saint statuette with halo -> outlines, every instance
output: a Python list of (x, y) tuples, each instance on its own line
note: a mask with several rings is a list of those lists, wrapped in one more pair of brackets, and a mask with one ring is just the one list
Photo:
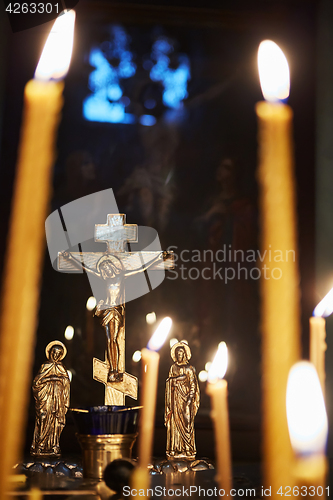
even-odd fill
[(48, 362), (42, 365), (33, 381), (32, 389), (35, 401), (35, 426), (33, 440), (30, 451), (32, 455), (43, 456), (60, 456), (60, 447), (59, 443), (60, 437), (66, 422), (66, 414), (69, 407), (70, 387), (70, 380), (67, 372), (61, 361), (66, 356), (67, 350), (64, 344), (59, 341), (53, 341), (48, 344), (45, 351)]
[(171, 356), (174, 362), (170, 369), (168, 378), (166, 382), (165, 399), (165, 425), (167, 429), (167, 442), (166, 455), (169, 460), (183, 458), (194, 461), (196, 454), (194, 420), (200, 404), (200, 393), (195, 368), (188, 363), (191, 357), (191, 351), (189, 346), (186, 341), (181, 341), (173, 345), (171, 349)]

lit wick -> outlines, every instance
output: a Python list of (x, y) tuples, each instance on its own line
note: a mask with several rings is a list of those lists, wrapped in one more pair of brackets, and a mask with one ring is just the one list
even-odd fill
[(326, 323), (325, 318), (333, 313), (333, 287), (314, 309), (313, 314), (309, 321), (310, 327), (310, 360), (314, 365), (317, 371), (324, 396), (325, 396), (325, 381), (326, 377), (325, 366), (325, 353), (327, 349), (326, 338)]
[[(300, 357), (300, 317), (299, 278), (298, 267), (296, 206), (292, 135), (292, 109), (281, 101), (289, 96), (290, 81), (288, 63), (281, 49), (273, 41), (265, 40), (260, 44), (258, 52), (258, 64), (261, 87), (266, 100), (256, 103), (256, 112), (258, 120), (258, 154), (259, 158), (257, 176), (259, 185), (260, 229), (260, 248), (265, 257), (263, 263), (267, 270), (265, 278), (261, 280), (262, 375), (263, 427), (263, 477), (265, 487), (277, 492), (280, 487), (292, 487), (291, 478), (291, 464), (293, 456), (289, 438), (285, 407), (285, 396), (289, 370)], [(281, 255), (291, 255), (276, 266), (270, 261), (269, 248), (273, 251), (278, 250)]]
[(141, 352), (142, 374), (142, 390), (140, 402), (143, 407), (141, 412), (139, 428), (138, 456), (138, 465), (134, 470), (131, 479), (131, 486), (138, 490), (142, 489), (146, 490), (149, 486), (149, 475), (148, 466), (150, 462), (152, 453), (155, 419), (156, 399), (158, 380), (158, 371), (160, 355), (157, 351), (162, 347), (170, 331), (172, 324), (172, 319), (166, 316), (161, 322), (147, 344), (147, 348), (143, 348)]
[(318, 375), (313, 364), (306, 361), (302, 361), (295, 364), (291, 369), (288, 380), (286, 403), (289, 433), (291, 442), (295, 455), (294, 475), (301, 495), (306, 490), (314, 499), (326, 498), (326, 476), (328, 468), (325, 453), (328, 429), (328, 423), (324, 399)]
[(213, 421), (215, 439), (216, 461), (217, 474), (216, 479), (219, 485), (219, 488), (224, 490), (225, 494), (219, 496), (228, 496), (232, 487), (232, 474), (231, 459), (230, 436), (228, 402), (228, 386), (226, 380), (223, 379), (227, 369), (228, 359), (228, 350), (225, 342), (221, 342), (217, 352), (208, 372), (208, 381), (206, 391), (209, 395), (211, 399), (211, 408), (212, 406), (211, 417)]

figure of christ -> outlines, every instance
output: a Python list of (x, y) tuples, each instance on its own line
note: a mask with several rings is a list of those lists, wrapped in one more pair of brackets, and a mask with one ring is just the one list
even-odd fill
[(96, 271), (84, 264), (84, 262), (78, 259), (69, 252), (63, 252), (62, 256), (70, 261), (79, 268), (83, 268), (87, 272), (92, 274), (104, 280), (106, 287), (106, 300), (100, 300), (96, 308), (94, 315), (98, 317), (101, 325), (105, 329), (107, 344), (107, 356), (109, 367), (108, 382), (121, 382), (123, 379), (123, 374), (119, 372), (119, 350), (118, 335), (124, 324), (125, 316), (125, 278), (145, 271), (161, 260), (165, 260), (169, 257), (169, 252), (161, 252), (154, 258), (137, 269), (125, 270), (120, 259), (114, 254), (104, 254), (99, 260), (96, 265)]

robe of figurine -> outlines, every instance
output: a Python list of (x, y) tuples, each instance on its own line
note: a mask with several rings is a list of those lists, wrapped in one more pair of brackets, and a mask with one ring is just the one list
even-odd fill
[(194, 423), (194, 419), (198, 410), (200, 402), (200, 395), (198, 383), (194, 367), (189, 364), (191, 353), (189, 346), (184, 342), (179, 342), (171, 348), (171, 355), (175, 363), (171, 366), (166, 384), (165, 401), (165, 424), (167, 428), (167, 442), (166, 455), (168, 459), (181, 458), (194, 459), (196, 452)]
[(59, 341), (49, 343), (45, 351), (49, 362), (42, 365), (38, 373), (34, 379), (32, 387), (35, 401), (35, 406), (36, 416), (33, 440), (31, 447), (31, 454), (36, 455), (47, 455), (60, 456), (60, 450), (59, 442), (61, 433), (66, 423), (66, 414), (69, 406), (70, 380), (67, 372), (61, 361), (66, 354), (66, 347)]

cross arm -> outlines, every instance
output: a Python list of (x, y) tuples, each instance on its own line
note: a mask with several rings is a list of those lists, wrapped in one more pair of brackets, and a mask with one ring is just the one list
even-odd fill
[(146, 269), (153, 270), (163, 270), (173, 269), (174, 265), (174, 256), (173, 252), (164, 252), (145, 251), (141, 252), (127, 252), (123, 254), (122, 263), (127, 272), (125, 273), (128, 275), (134, 274), (141, 271), (141, 272)]
[[(173, 269), (174, 265), (174, 252), (141, 251), (143, 252), (115, 252), (109, 255), (114, 255), (121, 260), (125, 271), (134, 272), (139, 272), (151, 262), (157, 260), (148, 268), (151, 270), (163, 270)], [(71, 252), (76, 261), (83, 262), (85, 268), (89, 268), (92, 270), (97, 271), (96, 265), (100, 258), (107, 254), (100, 252)], [(64, 253), (58, 253), (58, 270), (70, 272), (81, 272), (81, 270), (76, 263), (64, 256)], [(161, 254), (164, 258), (158, 259), (158, 258)]]
[[(97, 271), (96, 265), (98, 261), (105, 253), (99, 252), (71, 252), (71, 254), (74, 258), (74, 261), (66, 256), (67, 252), (58, 252), (58, 270), (62, 271), (81, 272), (85, 268), (89, 268), (90, 270)], [(80, 262), (81, 264), (81, 269), (80, 266)]]

